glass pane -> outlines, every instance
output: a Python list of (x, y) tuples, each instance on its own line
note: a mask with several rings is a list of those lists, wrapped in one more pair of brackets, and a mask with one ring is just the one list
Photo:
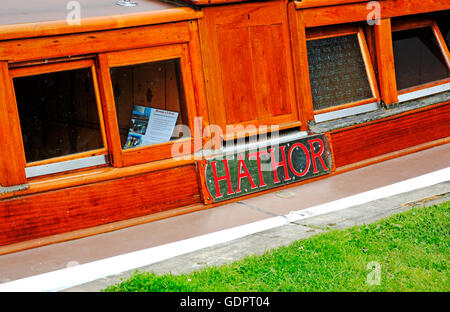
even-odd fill
[(179, 60), (168, 60), (163, 61), (112, 68), (111, 75), (122, 147), (125, 149), (167, 142), (176, 139), (174, 129), (177, 124), (187, 124), (185, 119), (186, 115), (184, 101)]
[(95, 93), (93, 83), (92, 72), (90, 68), (79, 69), (17, 78), (14, 79), (14, 84), (27, 163), (102, 148), (103, 142)]
[(307, 41), (307, 48), (313, 103), (314, 110), (323, 109), (373, 97), (370, 87), (358, 40), (356, 35), (343, 36)]
[(432, 28), (426, 28), (414, 29), (410, 30), (394, 32), (392, 36), (393, 38), (393, 44), (395, 64), (397, 87), (399, 90), (443, 79), (449, 77), (449, 71), (447, 67), (438, 44), (432, 32)]

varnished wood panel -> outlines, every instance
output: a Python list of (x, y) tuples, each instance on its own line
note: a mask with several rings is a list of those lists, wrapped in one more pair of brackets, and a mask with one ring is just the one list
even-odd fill
[[(359, 2), (357, 3), (353, 3), (338, 5), (330, 5), (313, 8), (308, 8), (304, 9), (306, 27), (312, 27), (362, 21), (366, 21), (367, 18), (373, 7), (367, 8), (367, 2)], [(418, 14), (449, 9), (448, 1), (444, 0), (386, 0), (384, 1), (379, 1), (381, 12), (380, 18), (386, 18), (398, 16)], [(312, 3), (314, 1), (308, 1)]]
[(392, 40), (391, 21), (390, 19), (381, 19), (379, 25), (374, 25), (375, 41), (376, 55), (378, 67), (378, 74), (380, 90), (381, 100), (387, 105), (393, 104), (398, 102), (397, 87), (396, 81), (393, 48)]
[(291, 113), (291, 109), (289, 100), (289, 84), (286, 63), (287, 53), (283, 41), (283, 30), (280, 24), (269, 27), (261, 26), (253, 27), (250, 32), (251, 54), (258, 63), (254, 70), (255, 74), (255, 85), (260, 87), (256, 93), (257, 114), (262, 120), (273, 116), (284, 115)]
[(210, 118), (210, 123), (222, 126), (224, 130), (226, 125), (240, 125), (279, 124), (281, 119), (286, 123), (299, 120), (294, 83), (291, 51), (289, 35), (286, 1), (270, 1), (220, 7), (208, 7), (203, 10), (204, 16), (203, 20), (199, 21)]
[(3, 186), (11, 186), (26, 183), (25, 170), (25, 155), (22, 143), (21, 132), (18, 113), (17, 114), (13, 85), (8, 72), (8, 66), (6, 62), (0, 62), (0, 184)]
[[(60, 20), (39, 21), (35, 22), (22, 20), (12, 24), (0, 25), (0, 40), (7, 40), (21, 38), (50, 36), (74, 33), (88, 32), (131, 27), (142, 26), (152, 24), (160, 24), (201, 18), (202, 14), (200, 11), (187, 7), (177, 7), (137, 13), (117, 15), (118, 14), (105, 14), (104, 7), (95, 2), (96, 9), (101, 11), (100, 15), (105, 16), (85, 17), (82, 12), (80, 25), (70, 25), (65, 18), (68, 10), (60, 15)], [(41, 12), (45, 12), (40, 3), (35, 5), (41, 9), (33, 14), (35, 19), (42, 20)], [(17, 14), (17, 4), (11, 1), (11, 6)], [(23, 11), (18, 14), (25, 18), (31, 16)], [(65, 5), (61, 5), (59, 9), (66, 10)], [(111, 8), (111, 1), (106, 5)], [(54, 7), (54, 3), (50, 5)]]
[(97, 32), (34, 38), (20, 40), (0, 41), (0, 60), (6, 60), (13, 62), (27, 61), (46, 58), (53, 58), (102, 52), (113, 51), (154, 46), (177, 43), (189, 42), (189, 31), (187, 22), (176, 22), (176, 23), (111, 30), (101, 32)]
[[(219, 46), (221, 67), (222, 69), (222, 77), (226, 115), (226, 124), (232, 124), (240, 122), (256, 116), (256, 108), (254, 104), (255, 94), (253, 83), (254, 79), (252, 65), (252, 60), (250, 52), (250, 43), (248, 37), (248, 28), (235, 28), (237, 29), (223, 30), (217, 32)], [(240, 61), (236, 62), (237, 58)]]
[(419, 112), (404, 115), (400, 117), (395, 117), (352, 128), (348, 130), (344, 129), (330, 133), (335, 159), (336, 167), (340, 167), (374, 157), (389, 153), (450, 136), (450, 103), (438, 107), (434, 106)]
[(4, 245), (37, 238), (132, 218), (183, 206), (199, 203), (200, 197), (195, 166), (185, 166), (136, 176), (37, 194), (0, 201), (0, 245)]
[(288, 5), (288, 9), (293, 59), (293, 65), (295, 77), (295, 82), (297, 93), (297, 103), (299, 110), (300, 119), (302, 123), (301, 129), (304, 131), (308, 131), (308, 121), (314, 119), (311, 88), (307, 52), (307, 39), (304, 21), (303, 11), (296, 11), (294, 2), (290, 2)]

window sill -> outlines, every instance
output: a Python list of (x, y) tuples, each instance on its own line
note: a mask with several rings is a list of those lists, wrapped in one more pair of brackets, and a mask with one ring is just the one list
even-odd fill
[(387, 109), (381, 108), (375, 111), (365, 113), (347, 117), (328, 121), (317, 124), (313, 121), (309, 121), (309, 130), (314, 133), (323, 133), (341, 129), (378, 120), (397, 115), (410, 111), (423, 108), (444, 102), (450, 100), (450, 91), (445, 92), (414, 100), (408, 101)]
[(148, 173), (161, 170), (190, 165), (195, 164), (195, 159), (167, 159), (138, 165), (121, 168), (108, 167), (104, 167), (80, 171), (72, 173), (68, 173), (33, 179), (28, 184), (5, 187), (0, 186), (0, 200), (20, 196), (33, 194), (43, 192), (95, 183), (129, 177)]
[(0, 196), (3, 195), (16, 192), (25, 190), (29, 188), (29, 184), (22, 184), (20, 185), (16, 185), (12, 186), (4, 187), (0, 185)]

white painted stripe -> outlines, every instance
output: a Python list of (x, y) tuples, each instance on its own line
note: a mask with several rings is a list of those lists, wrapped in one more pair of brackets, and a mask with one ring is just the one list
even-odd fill
[(400, 103), (403, 102), (416, 99), (435, 94), (443, 92), (450, 90), (450, 83), (446, 83), (444, 84), (435, 86), (403, 94), (397, 96)]
[(35, 292), (40, 291), (56, 291), (68, 288), (98, 279), (155, 263), (177, 256), (247, 236), (256, 233), (275, 228), (302, 219), (344, 209), (383, 198), (426, 187), (450, 180), (450, 167), (444, 169), (386, 186), (313, 207), (304, 210), (294, 211), (285, 216), (274, 217), (244, 225), (196, 237), (113, 257), (55, 271), (0, 284), (0, 292), (19, 291)]
[(315, 122), (318, 123), (335, 119), (342, 118), (350, 116), (368, 112), (377, 110), (379, 105), (375, 102), (371, 103), (357, 106), (339, 110), (329, 112), (315, 115), (314, 118), (315, 118)]
[(107, 164), (107, 157), (104, 155), (97, 155), (99, 156), (94, 156), (77, 159), (65, 161), (43, 165), (29, 167), (25, 168), (26, 177), (28, 178), (57, 173), (67, 171), (85, 168), (100, 165)]

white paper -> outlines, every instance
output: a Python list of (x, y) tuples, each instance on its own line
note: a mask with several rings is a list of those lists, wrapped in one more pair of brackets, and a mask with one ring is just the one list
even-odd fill
[(145, 134), (143, 138), (143, 145), (148, 145), (166, 142), (170, 141), (172, 135), (175, 127), (178, 116), (178, 112), (166, 111), (168, 110), (154, 109), (152, 107), (151, 111), (147, 129)]
[(167, 142), (171, 139), (179, 113), (160, 109), (156, 109), (142, 106), (134, 105), (131, 121), (131, 126), (128, 133), (128, 137), (124, 149), (125, 149)]

